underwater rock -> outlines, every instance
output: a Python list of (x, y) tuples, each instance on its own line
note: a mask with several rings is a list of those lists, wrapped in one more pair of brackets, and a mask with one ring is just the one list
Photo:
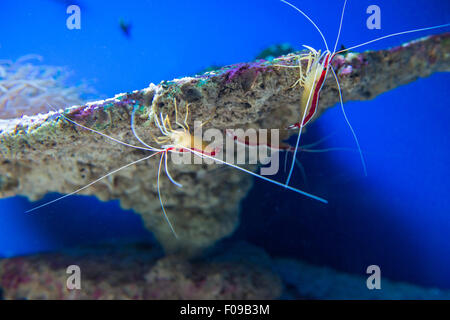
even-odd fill
[[(189, 104), (189, 125), (195, 120), (205, 122), (204, 129), (215, 128), (220, 130), (242, 128), (285, 128), (297, 121), (302, 88), (292, 86), (298, 78), (298, 68), (280, 68), (281, 64), (289, 66), (297, 65), (297, 55), (292, 54), (270, 61), (262, 60), (234, 65), (193, 77), (165, 81), (131, 93), (118, 94), (113, 98), (67, 109), (65, 115), (77, 122), (126, 142), (139, 145), (129, 127), (132, 108), (137, 110), (136, 128), (143, 141), (152, 142), (152, 135), (161, 134), (148, 116), (153, 109), (168, 115), (173, 123), (175, 118), (173, 99), (177, 100), (180, 106)], [(239, 221), (239, 204), (250, 188), (252, 179), (249, 175), (218, 165), (179, 165), (169, 162), (169, 170), (174, 179), (182, 184), (182, 189), (174, 185), (165, 177), (161, 177), (162, 200), (180, 239), (175, 238), (162, 215), (156, 184), (159, 161), (156, 157), (123, 170), (84, 190), (79, 194), (94, 195), (104, 201), (119, 198), (122, 208), (131, 209), (141, 215), (146, 227), (154, 233), (167, 252), (175, 252), (190, 256), (198, 253), (234, 231)], [(67, 194), (93, 181), (108, 172), (147, 155), (145, 151), (125, 147), (70, 123), (54, 112), (0, 121), (0, 198), (23, 195), (34, 201), (51, 192)], [(339, 55), (333, 60), (333, 66), (339, 75), (345, 101), (371, 99), (384, 92), (433, 73), (450, 71), (450, 33), (420, 39), (392, 49)], [(337, 88), (330, 72), (320, 94), (320, 101), (316, 119), (325, 110), (338, 102)], [(285, 130), (284, 139), (292, 132)]]
[[(281, 293), (281, 280), (267, 265), (268, 257), (262, 250), (246, 245), (233, 248), (228, 251), (225, 257), (221, 256), (190, 262), (175, 256), (163, 256), (161, 248), (144, 245), (102, 245), (85, 248), (75, 249), (61, 253), (41, 254), (0, 260), (0, 290), (3, 289), (4, 299), (276, 299)], [(69, 275), (65, 272), (70, 265), (79, 265), (81, 275), (80, 280), (81, 290), (68, 290), (66, 284)], [(247, 261), (247, 255), (253, 258)]]
[(376, 300), (391, 299), (396, 300), (411, 299), (415, 300), (430, 299), (439, 299), (446, 300), (450, 299), (450, 290), (442, 290), (435, 288), (427, 288), (412, 284), (393, 281), (383, 277), (381, 280), (381, 290), (369, 290), (366, 285), (367, 276), (350, 274), (337, 271), (331, 268), (316, 266), (298, 260), (281, 258), (273, 260), (275, 271), (276, 269), (283, 280), (285, 288), (282, 299), (341, 299)]

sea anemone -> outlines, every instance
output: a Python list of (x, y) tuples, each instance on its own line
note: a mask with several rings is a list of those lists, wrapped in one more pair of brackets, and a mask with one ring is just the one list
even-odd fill
[[(19, 117), (23, 115), (30, 115), (49, 110), (49, 104), (55, 107), (78, 105), (83, 102), (82, 96), (89, 92), (87, 85), (83, 84), (76, 86), (67, 86), (67, 80), (70, 75), (66, 68), (39, 64), (43, 60), (41, 56), (35, 55), (27, 55), (20, 58), (14, 62), (9, 60), (0, 60), (0, 118), (5, 119)], [(31, 62), (38, 62), (35, 64)]]

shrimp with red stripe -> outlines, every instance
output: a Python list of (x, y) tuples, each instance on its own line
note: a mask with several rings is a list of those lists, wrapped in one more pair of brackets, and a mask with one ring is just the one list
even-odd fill
[[(298, 129), (299, 131), (295, 148), (294, 149), (294, 158), (291, 165), (289, 174), (284, 184), (288, 185), (290, 181), (295, 163), (296, 155), (299, 149), (300, 141), (302, 130), (311, 120), (317, 111), (320, 93), (330, 69), (338, 88), (340, 106), (346, 122), (351, 131), (358, 149), (365, 176), (367, 171), (363, 154), (356, 134), (345, 112), (341, 87), (335, 71), (331, 66), (331, 62), (337, 55), (371, 43), (395, 36), (441, 28), (449, 27), (450, 24), (446, 24), (394, 33), (365, 42), (340, 51), (336, 51), (342, 28), (344, 16), (347, 0), (344, 0), (337, 37), (334, 46), (333, 51), (330, 51), (328, 44), (322, 32), (315, 22), (304, 12), (292, 4), (284, 0), (279, 0), (293, 8), (305, 17), (315, 28), (319, 33), (325, 45), (326, 50), (322, 53), (309, 46), (303, 45), (309, 52), (298, 55), (298, 66), (293, 66), (277, 65), (283, 67), (299, 68), (299, 79), (294, 83), (293, 87), (299, 85), (304, 89), (300, 103), (300, 112), (302, 116), (299, 121), (289, 126), (289, 129)], [(306, 61), (306, 68), (302, 68), (302, 64)]]

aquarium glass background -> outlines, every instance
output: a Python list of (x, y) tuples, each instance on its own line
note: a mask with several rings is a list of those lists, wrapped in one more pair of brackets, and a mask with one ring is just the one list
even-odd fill
[[(449, 74), (436, 74), (382, 94), (371, 101), (345, 103), (349, 118), (357, 133), (367, 161), (368, 177), (364, 176), (357, 152), (336, 151), (317, 154), (301, 154), (309, 185), (316, 190), (330, 184), (335, 192), (328, 195), (329, 205), (324, 206), (261, 181), (256, 181), (248, 196), (241, 204), (241, 224), (235, 233), (225, 241), (245, 240), (264, 248), (271, 255), (297, 258), (318, 265), (325, 265), (341, 271), (365, 275), (367, 265), (375, 264), (381, 267), (383, 275), (392, 280), (405, 281), (420, 285), (450, 289), (450, 137), (448, 129), (449, 109)], [(304, 43), (319, 50), (323, 45), (320, 35), (300, 14), (278, 1), (203, 1), (199, 0), (189, 1), (74, 1), (82, 10), (81, 30), (67, 30), (66, 25), (68, 1), (18, 1), (2, 0), (0, 4), (0, 59), (16, 59), (27, 54), (39, 54), (47, 65), (65, 66), (73, 72), (71, 79), (75, 83), (84, 80), (95, 90), (94, 99), (110, 97), (117, 93), (144, 88), (153, 82), (193, 75), (212, 65), (222, 66), (252, 60), (264, 49), (274, 44), (289, 43), (299, 50)], [(141, 224), (140, 217), (129, 211), (121, 210), (117, 201), (104, 203), (92, 197), (74, 196), (32, 213), (24, 212), (35, 205), (21, 196), (0, 200), (0, 256), (9, 257), (35, 252), (48, 251), (105, 240), (129, 240), (154, 241), (152, 236)], [(450, 22), (450, 2), (442, 0), (423, 1), (349, 0), (340, 43), (347, 47), (390, 33)], [(310, 126), (304, 136), (305, 141), (312, 142), (331, 134), (325, 145), (332, 147), (356, 148), (339, 108), (332, 108)], [(321, 28), (330, 44), (334, 44), (341, 11), (341, 1), (292, 1), (305, 10)], [(384, 49), (433, 33), (429, 31), (388, 39), (369, 45), (363, 49)], [(373, 3), (380, 6), (382, 14), (382, 30), (367, 30), (366, 25), (366, 8)], [(292, 184), (304, 188), (305, 182), (296, 170)], [(125, 35), (119, 24), (121, 19), (131, 25), (129, 36)], [(281, 171), (276, 178), (283, 181), (287, 173)], [(45, 196), (43, 201), (55, 198), (54, 194)]]

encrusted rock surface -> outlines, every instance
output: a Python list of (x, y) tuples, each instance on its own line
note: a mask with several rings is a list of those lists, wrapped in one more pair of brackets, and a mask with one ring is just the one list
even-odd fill
[[(303, 93), (301, 88), (291, 86), (298, 78), (298, 68), (281, 68), (278, 64), (297, 65), (296, 56), (291, 54), (278, 60), (242, 63), (201, 75), (168, 81), (129, 93), (120, 94), (111, 99), (68, 109), (65, 114), (75, 121), (126, 142), (138, 144), (130, 129), (130, 115), (133, 107), (137, 108), (137, 130), (145, 141), (152, 142), (151, 133), (158, 135), (158, 131), (148, 117), (152, 104), (160, 112), (167, 113), (174, 122), (173, 98), (177, 99), (181, 108), (189, 102), (190, 110), (189, 125), (195, 120), (208, 122), (204, 128), (215, 128), (223, 131), (228, 128), (284, 128), (299, 120), (298, 104)], [(119, 199), (123, 208), (131, 208), (141, 215), (146, 225), (169, 252), (179, 251), (187, 255), (195, 254), (231, 233), (238, 224), (239, 204), (251, 186), (251, 177), (235, 170), (223, 169), (218, 165), (169, 165), (170, 172), (177, 181), (183, 184), (183, 188), (176, 187), (165, 177), (161, 178), (162, 197), (179, 237), (176, 241), (163, 219), (156, 188), (156, 180), (159, 158), (156, 157), (121, 171), (85, 190), (81, 194), (94, 195), (102, 200)], [(52, 112), (0, 121), (0, 197), (23, 195), (34, 201), (49, 192), (70, 193), (112, 170), (143, 157), (149, 153), (120, 145), (70, 123)], [(446, 33), (421, 39), (393, 49), (358, 54), (352, 53), (334, 58), (333, 65), (339, 76), (345, 101), (372, 99), (381, 93), (433, 73), (450, 71), (450, 34)], [(318, 116), (327, 108), (338, 103), (337, 89), (330, 73), (321, 93)]]

